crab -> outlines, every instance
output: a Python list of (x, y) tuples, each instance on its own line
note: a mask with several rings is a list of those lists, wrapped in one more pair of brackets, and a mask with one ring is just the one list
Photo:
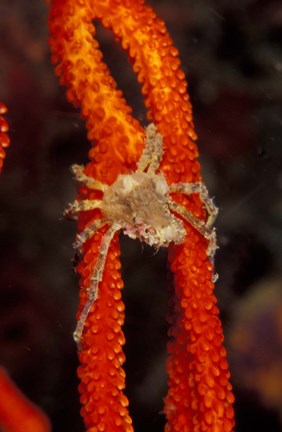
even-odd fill
[[(124, 234), (133, 239), (138, 239), (156, 248), (167, 247), (172, 243), (179, 244), (183, 243), (186, 235), (184, 221), (189, 223), (196, 230), (208, 241), (207, 254), (212, 261), (217, 248), (216, 241), (216, 232), (213, 226), (218, 210), (209, 196), (206, 186), (202, 182), (192, 183), (181, 182), (168, 185), (165, 176), (160, 170), (160, 164), (163, 153), (163, 143), (161, 134), (157, 130), (156, 126), (152, 123), (145, 130), (145, 138), (144, 149), (138, 162), (136, 171), (129, 174), (120, 174), (112, 185), (107, 185), (85, 174), (83, 165), (72, 165), (72, 171), (76, 180), (90, 189), (102, 192), (102, 198), (94, 200), (74, 200), (65, 211), (65, 216), (77, 219), (80, 212), (86, 212), (95, 209), (100, 209), (102, 217), (91, 222), (82, 232), (77, 235), (74, 246), (77, 251), (81, 251), (85, 242), (104, 226), (107, 225), (108, 229), (102, 238), (96, 263), (93, 272), (88, 290), (88, 299), (81, 314), (74, 333), (74, 339), (78, 346), (81, 346), (82, 334), (87, 317), (99, 294), (99, 284), (102, 280), (104, 268), (110, 244), (114, 236), (118, 231), (122, 230)], [(172, 192), (189, 196), (197, 193), (207, 211), (207, 220), (205, 221), (196, 217), (182, 205), (174, 201), (171, 197)]]

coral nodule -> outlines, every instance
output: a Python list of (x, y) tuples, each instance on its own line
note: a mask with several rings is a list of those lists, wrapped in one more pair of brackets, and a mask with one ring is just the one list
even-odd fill
[(9, 138), (7, 133), (9, 130), (9, 126), (4, 117), (8, 110), (5, 104), (1, 102), (0, 103), (0, 173), (1, 173), (6, 155), (5, 149), (9, 146), (10, 142), (10, 138)]

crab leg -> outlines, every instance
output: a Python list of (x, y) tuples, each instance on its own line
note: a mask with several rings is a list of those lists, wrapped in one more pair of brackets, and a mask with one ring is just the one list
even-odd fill
[(102, 219), (98, 219), (94, 221), (81, 232), (77, 235), (74, 244), (73, 243), (74, 248), (80, 250), (81, 246), (89, 239), (101, 228), (108, 222)]
[(146, 128), (146, 132), (145, 145), (141, 157), (137, 165), (137, 171), (143, 172), (147, 169), (147, 174), (155, 174), (155, 173), (159, 167), (160, 163), (162, 159), (163, 152), (162, 145), (162, 136), (158, 133), (155, 125), (152, 123)]
[(90, 189), (99, 190), (103, 192), (108, 188), (108, 186), (97, 180), (91, 177), (87, 176), (84, 172), (84, 165), (81, 165), (76, 164), (72, 165), (71, 170), (74, 175), (75, 180), (81, 183), (83, 183)]
[(86, 199), (81, 201), (76, 200), (72, 203), (70, 203), (64, 212), (64, 216), (65, 216), (72, 219), (77, 219), (78, 214), (82, 211), (88, 211), (93, 210), (99, 208), (101, 208), (101, 200), (90, 200)]
[(210, 242), (207, 249), (207, 255), (213, 258), (217, 248), (216, 241), (216, 233), (215, 229), (210, 228), (205, 222), (197, 218), (191, 213), (183, 206), (173, 201), (170, 201), (169, 206), (170, 208), (181, 216), (195, 228), (199, 232)]
[(213, 201), (209, 196), (208, 191), (206, 187), (203, 183), (199, 182), (200, 183), (183, 183), (171, 184), (169, 187), (169, 192), (172, 193), (176, 192), (177, 193), (181, 193), (186, 195), (190, 195), (194, 193), (199, 195), (201, 200), (204, 204), (208, 213), (208, 218), (206, 224), (207, 227), (211, 227), (216, 219), (218, 213), (218, 209), (213, 202)]
[(81, 350), (81, 342), (82, 334), (87, 317), (91, 309), (93, 304), (98, 297), (98, 289), (100, 281), (102, 280), (104, 268), (110, 244), (116, 232), (121, 228), (120, 225), (114, 224), (108, 230), (102, 238), (98, 256), (91, 278), (90, 286), (88, 288), (88, 296), (87, 301), (82, 311), (80, 316), (75, 330), (73, 336), (79, 350)]

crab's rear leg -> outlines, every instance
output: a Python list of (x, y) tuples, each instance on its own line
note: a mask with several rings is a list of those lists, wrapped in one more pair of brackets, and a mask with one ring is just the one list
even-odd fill
[(96, 263), (91, 277), (90, 284), (87, 291), (88, 293), (88, 297), (85, 305), (82, 311), (80, 316), (75, 330), (73, 336), (79, 350), (81, 349), (81, 344), (82, 334), (85, 324), (86, 320), (91, 309), (94, 303), (98, 296), (98, 290), (100, 281), (101, 282), (102, 278), (109, 247), (112, 240), (115, 234), (121, 227), (117, 224), (113, 224), (107, 231), (102, 238), (98, 255)]
[(216, 233), (215, 229), (206, 224), (203, 220), (197, 218), (183, 206), (176, 202), (171, 200), (169, 204), (170, 209), (177, 213), (181, 216), (189, 223), (200, 233), (202, 234), (204, 238), (208, 241), (207, 255), (212, 259), (214, 258), (215, 252), (217, 248), (216, 237)]
[(156, 126), (152, 122), (146, 129), (146, 134), (144, 148), (140, 159), (137, 164), (137, 172), (143, 172), (147, 171), (148, 174), (155, 174), (159, 167), (160, 163), (162, 159), (163, 151), (163, 145), (162, 147), (163, 142), (161, 134), (157, 132)]
[(105, 220), (101, 219), (96, 219), (82, 231), (78, 234), (77, 235), (74, 244), (73, 243), (74, 248), (80, 250), (82, 245), (89, 239), (101, 228), (107, 223)]
[(181, 193), (187, 195), (198, 194), (200, 198), (207, 210), (208, 216), (206, 223), (206, 227), (211, 227), (214, 223), (218, 213), (218, 209), (209, 195), (206, 187), (203, 183), (199, 182), (200, 183), (183, 183), (171, 184), (169, 187), (169, 193)]

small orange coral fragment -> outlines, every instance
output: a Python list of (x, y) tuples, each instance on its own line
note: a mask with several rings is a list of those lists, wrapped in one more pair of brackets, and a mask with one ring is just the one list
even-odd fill
[(16, 386), (9, 377), (4, 369), (0, 366), (0, 429), (4, 432), (50, 432), (51, 430), (50, 422), (48, 418), (38, 407), (28, 400), (20, 390)]
[(0, 102), (0, 174), (3, 168), (4, 158), (5, 160), (6, 154), (5, 149), (9, 146), (10, 142), (10, 140), (7, 133), (9, 130), (9, 126), (5, 119), (3, 115), (4, 115), (8, 112), (6, 105)]
[[(68, 87), (67, 98), (76, 106), (81, 106), (82, 115), (86, 120), (89, 140), (96, 140), (89, 154), (91, 161), (85, 169), (85, 174), (105, 183), (112, 184), (120, 174), (134, 169), (141, 153), (144, 137), (143, 127), (131, 115), (131, 109), (124, 99), (102, 58), (95, 36), (94, 19), (99, 19), (105, 27), (111, 29), (133, 62), (133, 68), (141, 85), (149, 120), (153, 120), (164, 140), (164, 153), (160, 168), (169, 184), (181, 182), (200, 182), (201, 178), (191, 106), (187, 92), (187, 85), (184, 74), (181, 70), (177, 51), (163, 21), (158, 18), (152, 8), (145, 5), (143, 0), (51, 0), (49, 20), (52, 57), (60, 82)], [(213, 290), (213, 267), (207, 255), (207, 240), (188, 224), (186, 224), (187, 237), (181, 246), (171, 246), (169, 261), (174, 274), (174, 291), (171, 299), (169, 356), (167, 364), (169, 390), (165, 400), (166, 432), (232, 431), (234, 423), (231, 388), (225, 350), (222, 349), (223, 335)], [(125, 375), (122, 365), (124, 361), (122, 349), (124, 338), (121, 328), (124, 318), (124, 306), (121, 300), (122, 281), (115, 263), (119, 265), (119, 245), (116, 237), (110, 247), (98, 298), (88, 316), (84, 330), (84, 346), (79, 356), (81, 364), (79, 369), (82, 412), (87, 429), (91, 431), (132, 432), (131, 418), (128, 413), (128, 400), (123, 394)], [(81, 287), (79, 316), (87, 300), (87, 289), (96, 262), (103, 229), (85, 243), (83, 257), (78, 269), (81, 276)], [(176, 193), (174, 199), (184, 206), (198, 218), (206, 219), (203, 204), (196, 194), (185, 198)], [(81, 213), (78, 219), (79, 233), (100, 214), (98, 210)], [(82, 188), (78, 194), (81, 199), (96, 199), (98, 192)]]

